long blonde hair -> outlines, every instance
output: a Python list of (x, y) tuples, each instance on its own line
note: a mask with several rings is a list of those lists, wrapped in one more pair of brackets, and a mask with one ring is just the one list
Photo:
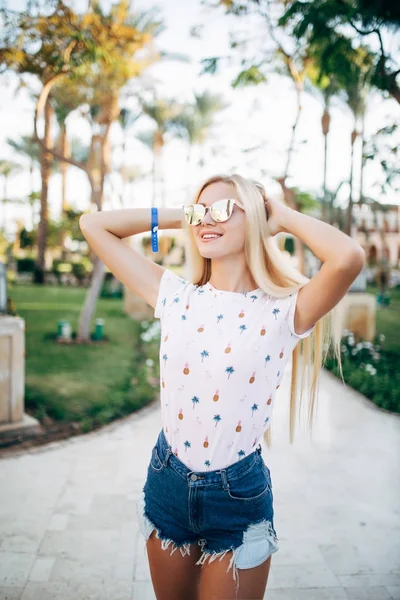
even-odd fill
[[(269, 235), (265, 209), (267, 195), (262, 183), (236, 174), (231, 175), (217, 175), (207, 178), (200, 187), (194, 197), (193, 203), (197, 203), (203, 190), (211, 184), (221, 182), (233, 185), (240, 201), (245, 210), (246, 227), (244, 248), (246, 263), (257, 286), (270, 295), (280, 298), (286, 297), (311, 280), (295, 268), (289, 257), (279, 250), (274, 239)], [(309, 394), (308, 413), (308, 426), (311, 433), (316, 406), (317, 390), (321, 368), (326, 360), (331, 342), (342, 374), (340, 355), (340, 338), (332, 335), (332, 310), (317, 322), (315, 330), (306, 338), (300, 338), (292, 354), (292, 375), (291, 382), (289, 432), (290, 445), (294, 442), (295, 414), (299, 420), (306, 374)], [(186, 261), (189, 277), (194, 284), (202, 286), (208, 282), (211, 276), (211, 259), (202, 257), (198, 250), (192, 228), (184, 221), (183, 226), (187, 233), (188, 248)], [(300, 358), (302, 359), (300, 405), (297, 405), (297, 383)], [(271, 426), (264, 432), (264, 438), (269, 448), (272, 442)], [(312, 367), (312, 378), (310, 383), (310, 373)]]

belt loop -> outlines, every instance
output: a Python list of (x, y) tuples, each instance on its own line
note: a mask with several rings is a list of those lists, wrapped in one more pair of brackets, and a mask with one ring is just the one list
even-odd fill
[(262, 451), (262, 449), (261, 444), (259, 444), (257, 448), (257, 451), (260, 455)]
[(172, 451), (168, 446), (166, 456), (164, 462), (165, 466), (168, 466), (168, 461), (171, 454), (172, 456)]
[(229, 489), (229, 486), (227, 480), (226, 474), (226, 470), (225, 469), (221, 469), (223, 470), (220, 470), (223, 486), (224, 491), (225, 490)]

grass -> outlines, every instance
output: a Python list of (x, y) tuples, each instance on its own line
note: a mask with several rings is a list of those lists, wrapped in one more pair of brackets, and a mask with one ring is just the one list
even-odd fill
[[(87, 430), (133, 411), (154, 398), (154, 388), (147, 380), (151, 370), (146, 364), (146, 358), (152, 357), (155, 362), (154, 370), (158, 369), (157, 345), (152, 342), (145, 344), (139, 336), (145, 330), (140, 323), (123, 314), (123, 299), (99, 298), (94, 318), (105, 318), (104, 333), (110, 340), (106, 343), (87, 345), (59, 345), (51, 338), (56, 334), (58, 321), (63, 318), (71, 323), (72, 330), (76, 331), (80, 312), (86, 293), (86, 289), (32, 285), (16, 285), (8, 289), (15, 304), (18, 315), (25, 319), (26, 334), (25, 409), (42, 421), (47, 417), (58, 421), (77, 422), (83, 429)], [(93, 319), (91, 330), (95, 327)], [(137, 381), (131, 381), (135, 376)]]
[[(400, 287), (392, 288), (387, 292), (390, 298), (390, 306), (382, 306), (377, 304), (376, 313), (376, 330), (377, 334), (385, 334), (385, 340), (382, 345), (385, 350), (400, 352)], [(377, 297), (378, 293), (378, 289), (372, 286), (368, 286), (367, 291)]]

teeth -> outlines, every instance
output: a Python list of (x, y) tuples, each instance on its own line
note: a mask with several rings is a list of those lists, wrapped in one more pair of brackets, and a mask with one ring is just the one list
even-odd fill
[(212, 239), (216, 238), (221, 237), (220, 235), (212, 234), (205, 234), (203, 237), (203, 239)]

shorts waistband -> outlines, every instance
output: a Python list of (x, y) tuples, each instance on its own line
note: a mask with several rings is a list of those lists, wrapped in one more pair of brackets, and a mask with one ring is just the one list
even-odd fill
[(179, 474), (184, 478), (188, 479), (190, 475), (195, 474), (197, 477), (196, 481), (200, 481), (202, 485), (209, 483), (217, 483), (221, 481), (225, 481), (225, 478), (233, 479), (241, 475), (252, 467), (258, 459), (262, 451), (260, 443), (254, 452), (225, 468), (211, 471), (194, 471), (188, 468), (173, 452), (171, 447), (166, 438), (163, 427), (159, 434), (156, 445), (159, 458), (165, 465), (169, 465)]

